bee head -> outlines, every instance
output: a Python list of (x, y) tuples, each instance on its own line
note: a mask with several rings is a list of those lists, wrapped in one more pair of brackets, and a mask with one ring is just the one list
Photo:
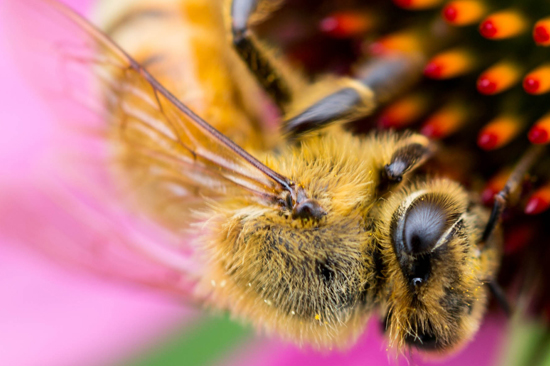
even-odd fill
[(477, 245), (481, 237), (482, 223), (487, 219), (485, 213), (475, 207), (469, 207), (469, 198), (460, 185), (446, 180), (434, 180), (426, 182), (411, 184), (389, 198), (382, 213), (389, 219), (381, 233), (381, 250), (384, 263), (386, 284), (384, 291), (386, 314), (385, 325), (391, 342), (401, 346), (411, 346), (425, 351), (448, 352), (461, 346), (477, 331), (486, 303), (486, 291), (484, 282), (493, 275), (497, 261), (487, 259), (496, 254), (492, 249), (480, 250)]

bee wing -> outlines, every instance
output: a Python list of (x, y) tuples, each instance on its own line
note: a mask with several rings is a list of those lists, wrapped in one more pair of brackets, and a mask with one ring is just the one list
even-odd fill
[(11, 241), (22, 242), (59, 263), (70, 268), (80, 269), (123, 282), (135, 283), (173, 295), (178, 299), (190, 303), (203, 302), (200, 298), (194, 294), (194, 288), (201, 275), (201, 268), (193, 253), (188, 250), (182, 250), (177, 243), (178, 238), (171, 236), (146, 222), (100, 202), (95, 197), (83, 195), (80, 190), (75, 191), (66, 185), (61, 186), (50, 179), (40, 179), (40, 188), (33, 182), (18, 182), (14, 184), (2, 184), (0, 192), (0, 234)]
[[(165, 89), (158, 81), (103, 33), (79, 15), (66, 6), (53, 0), (24, 0), (11, 3), (14, 14), (20, 13), (17, 20), (20, 34), (25, 34), (25, 48), (32, 47), (33, 51), (42, 50), (42, 56), (27, 57), (25, 69), (36, 85), (36, 79), (41, 79), (42, 89), (47, 90), (50, 105), (66, 119), (82, 119), (86, 116), (93, 120), (110, 125), (103, 128), (104, 137), (113, 141), (122, 149), (129, 165), (140, 165), (151, 175), (160, 174), (169, 176), (187, 189), (197, 187), (219, 193), (224, 193), (228, 187), (238, 187), (242, 193), (252, 194), (267, 204), (277, 202), (282, 191), (291, 191), (291, 182), (285, 177), (270, 169), (207, 123)], [(74, 102), (69, 105), (67, 99)]]
[[(291, 189), (289, 180), (271, 170), (209, 125), (178, 100), (104, 34), (64, 5), (53, 0), (23, 0), (4, 2), (3, 20), (17, 63), (31, 83), (41, 91), (50, 108), (67, 129), (94, 132), (89, 134), (67, 133), (64, 129), (52, 148), (64, 154), (74, 151), (99, 160), (101, 164), (91, 164), (91, 171), (80, 156), (64, 156), (73, 160), (71, 165), (54, 162), (46, 157), (39, 161), (28, 161), (46, 172), (28, 188), (14, 183), (16, 194), (0, 188), (0, 211), (9, 219), (0, 222), (1, 236), (10, 233), (56, 259), (107, 275), (171, 292), (190, 300), (201, 302), (193, 292), (193, 286), (201, 276), (202, 262), (183, 237), (151, 225), (163, 232), (141, 232), (147, 224), (137, 212), (126, 212), (113, 203), (120, 197), (112, 186), (113, 177), (108, 170), (113, 148), (126, 150), (127, 164), (139, 165), (144, 173), (164, 179), (168, 176), (183, 188), (201, 187), (210, 192), (222, 194), (232, 187), (242, 194), (254, 195), (267, 205), (277, 201), (282, 191)], [(50, 190), (41, 178), (61, 175), (63, 183), (72, 182), (71, 192), (64, 186)], [(31, 136), (37, 123), (30, 121), (20, 128)], [(40, 214), (35, 207), (39, 204), (49, 208)], [(136, 217), (126, 218), (127, 213)]]

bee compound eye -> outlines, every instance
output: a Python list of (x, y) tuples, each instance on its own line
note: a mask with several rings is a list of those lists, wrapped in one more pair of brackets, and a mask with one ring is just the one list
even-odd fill
[(411, 255), (417, 255), (427, 253), (433, 250), (436, 244), (446, 229), (447, 223), (447, 214), (444, 207), (442, 207), (435, 202), (428, 200), (419, 200), (407, 211), (405, 219), (403, 233), (404, 248), (407, 253)]

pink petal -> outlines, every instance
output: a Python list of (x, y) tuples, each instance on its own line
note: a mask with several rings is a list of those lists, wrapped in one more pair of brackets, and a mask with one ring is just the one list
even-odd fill
[(17, 247), (14, 243), (2, 241), (0, 245), (0, 323), (1, 365), (34, 366), (93, 365), (111, 363), (124, 357), (128, 354), (139, 352), (154, 340), (164, 335), (175, 326), (182, 325), (192, 314), (177, 302), (169, 302), (164, 298), (147, 291), (122, 287), (66, 270), (46, 261), (42, 257), (26, 248)]
[(304, 366), (308, 365), (321, 366), (344, 365), (370, 366), (381, 365), (425, 365), (434, 364), (451, 366), (458, 365), (492, 365), (496, 362), (500, 346), (503, 338), (506, 321), (502, 316), (489, 315), (485, 322), (474, 340), (456, 355), (440, 359), (427, 357), (417, 354), (407, 355), (408, 360), (403, 356), (398, 356), (386, 350), (386, 345), (380, 331), (380, 325), (375, 321), (371, 321), (367, 331), (358, 341), (356, 345), (347, 351), (341, 351), (321, 352), (310, 349), (301, 349), (287, 343), (276, 340), (258, 340), (246, 346), (238, 353), (232, 356), (230, 363), (224, 362), (219, 364), (226, 366), (276, 366), (280, 365), (291, 366)]
[[(38, 228), (47, 229), (46, 223), (54, 222), (61, 226), (65, 217), (52, 209), (52, 205), (37, 191), (30, 191), (31, 187), (41, 186), (42, 181), (36, 180), (36, 169), (44, 159), (42, 155), (52, 137), (44, 103), (17, 73), (6, 45), (6, 32), (0, 34), (0, 63), (0, 99), (2, 103), (2, 130), (0, 137), (0, 266), (0, 365), (35, 366), (85, 365), (112, 362), (140, 349), (189, 317), (189, 310), (173, 299), (150, 292), (106, 282), (57, 266), (29, 248), (20, 246), (20, 238), (31, 238), (35, 241), (47, 243), (49, 239)], [(88, 232), (79, 232), (84, 226), (66, 225), (68, 237), (88, 236)], [(17, 228), (26, 229), (17, 233)], [(1, 2), (2, 9), (6, 2)]]

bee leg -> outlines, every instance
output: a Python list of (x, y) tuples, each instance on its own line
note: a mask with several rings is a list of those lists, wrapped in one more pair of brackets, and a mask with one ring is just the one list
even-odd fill
[(369, 114), (374, 109), (376, 105), (372, 91), (359, 83), (350, 79), (347, 87), (345, 82), (339, 84), (345, 84), (334, 92), (324, 97), (296, 115), (285, 120), (282, 125), (282, 132), (289, 138), (294, 138), (304, 133), (314, 131), (326, 127), (330, 124), (352, 120)]
[(512, 308), (502, 288), (494, 281), (492, 281), (487, 283), (487, 285), (491, 293), (495, 298), (500, 306), (508, 317), (511, 316), (512, 312)]
[(496, 196), (491, 214), (482, 236), (481, 247), (485, 244), (492, 234), (500, 221), (500, 217), (511, 197), (515, 198), (519, 192), (523, 180), (527, 173), (541, 156), (545, 149), (545, 145), (533, 145), (527, 150), (512, 172), (505, 186)]
[[(249, 28), (249, 17), (256, 12), (258, 4), (263, 0), (232, 0), (231, 7), (231, 26), (233, 46), (257, 80), (283, 113), (287, 113), (295, 99), (296, 92), (303, 87), (313, 91), (318, 84), (307, 86), (305, 82), (301, 82), (300, 76), (293, 73), (280, 60), (276, 60), (267, 52), (263, 48)], [(299, 112), (292, 118), (283, 123), (282, 129), (289, 137), (318, 128), (351, 115), (357, 115), (357, 111), (366, 109), (361, 105), (368, 104), (368, 111), (372, 110), (372, 92), (359, 83), (349, 78), (349, 82), (339, 82), (340, 88), (330, 84), (331, 94), (323, 98), (305, 110)], [(305, 90), (299, 90), (301, 94)], [(337, 92), (332, 92), (335, 88)]]
[[(319, 84), (324, 84), (324, 81), (306, 86), (300, 82), (300, 76), (288, 68), (284, 63), (276, 59), (262, 47), (249, 27), (249, 18), (254, 14), (262, 0), (232, 0), (230, 9), (232, 40), (234, 47), (251, 72), (255, 75), (256, 79), (277, 105), (282, 112), (287, 113), (282, 129), (287, 136), (295, 137), (303, 133), (322, 128), (333, 123), (350, 121), (370, 114), (379, 103), (387, 101), (416, 80), (421, 74), (423, 59), (420, 55), (404, 53), (387, 55), (371, 59), (357, 67), (358, 71), (355, 78), (340, 78), (328, 83), (328, 93), (310, 103), (299, 103), (302, 95), (307, 97), (311, 94), (318, 95)], [(302, 105), (300, 109), (294, 108), (292, 104)], [(287, 114), (292, 109), (293, 113)]]
[[(479, 247), (483, 248), (495, 230), (500, 220), (502, 213), (511, 199), (516, 198), (519, 193), (523, 179), (527, 173), (533, 166), (543, 153), (546, 147), (542, 145), (533, 145), (527, 150), (512, 172), (504, 188), (495, 196), (495, 200), (491, 214), (483, 233)], [(512, 311), (511, 307), (503, 291), (494, 280), (487, 283), (490, 291), (504, 311), (509, 316)]]
[[(342, 78), (335, 81), (334, 92), (317, 101), (307, 108), (283, 122), (283, 131), (287, 136), (292, 137), (319, 129), (331, 124), (345, 122), (369, 115), (378, 105), (394, 97), (405, 88), (416, 80), (421, 73), (421, 64), (419, 55), (407, 54), (382, 56), (372, 59), (357, 67), (358, 71), (354, 79)], [(315, 83), (310, 88), (316, 88)], [(309, 94), (306, 89), (305, 94)]]
[(391, 156), (390, 161), (381, 168), (380, 175), (379, 191), (384, 192), (393, 185), (402, 181), (404, 175), (412, 171), (421, 165), (432, 155), (435, 150), (435, 146), (424, 136), (415, 134), (407, 138), (396, 144), (394, 152)]
[(291, 92), (291, 87), (287, 81), (274, 65), (268, 54), (262, 49), (249, 27), (249, 18), (255, 11), (260, 0), (233, 0), (231, 4), (231, 21), (232, 41), (234, 47), (242, 59), (264, 89), (278, 106), (282, 112), (292, 99)]

